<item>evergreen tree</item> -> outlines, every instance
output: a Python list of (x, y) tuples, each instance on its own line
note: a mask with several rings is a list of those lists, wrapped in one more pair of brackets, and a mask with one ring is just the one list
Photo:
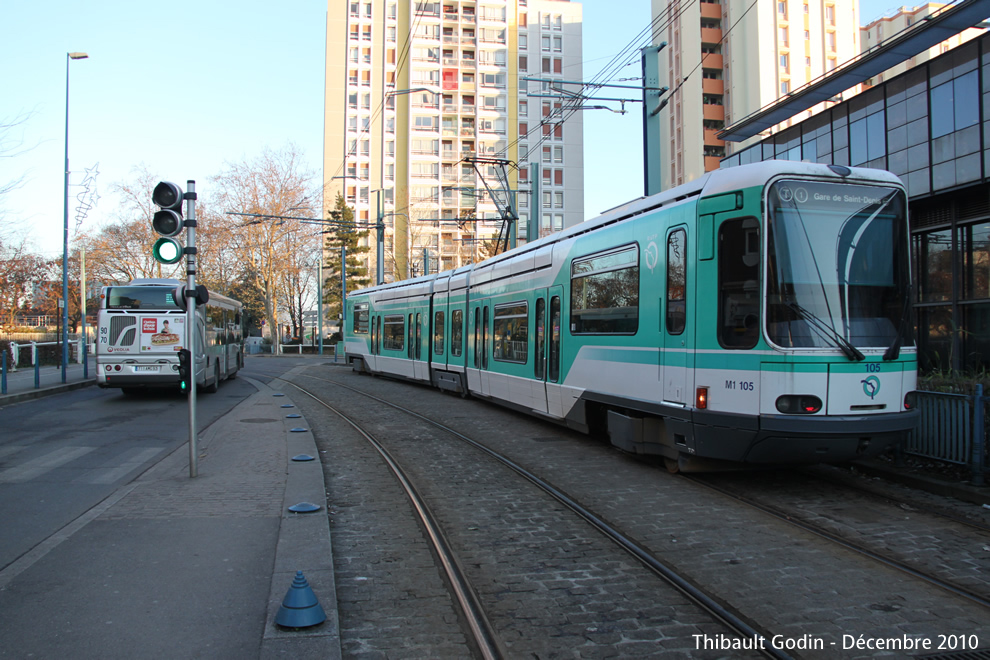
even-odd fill
[(325, 243), (325, 254), (323, 295), (326, 306), (325, 316), (329, 319), (336, 319), (341, 312), (341, 247), (345, 247), (346, 259), (346, 284), (348, 292), (368, 286), (371, 282), (368, 270), (360, 256), (369, 252), (369, 247), (360, 245), (360, 240), (369, 236), (369, 230), (357, 227), (353, 209), (347, 206), (342, 195), (338, 193), (334, 209), (329, 212), (329, 220), (335, 224), (327, 225), (327, 237)]

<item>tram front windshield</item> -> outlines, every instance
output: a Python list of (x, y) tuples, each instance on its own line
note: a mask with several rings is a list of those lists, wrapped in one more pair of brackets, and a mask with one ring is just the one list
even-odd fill
[(852, 360), (857, 348), (887, 348), (908, 331), (909, 261), (905, 195), (901, 190), (890, 187), (785, 180), (773, 183), (768, 190), (767, 306), (767, 333), (773, 343), (784, 348), (840, 347)]

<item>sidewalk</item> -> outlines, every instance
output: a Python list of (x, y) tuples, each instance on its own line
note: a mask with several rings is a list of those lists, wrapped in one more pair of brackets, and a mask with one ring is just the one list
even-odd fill
[(38, 379), (40, 388), (35, 388), (35, 367), (24, 367), (15, 372), (8, 369), (6, 376), (6, 393), (0, 386), (0, 406), (45, 396), (55, 393), (88, 386), (96, 384), (95, 361), (90, 360), (87, 370), (88, 374), (84, 376), (84, 365), (69, 362), (66, 372), (66, 383), (62, 382), (61, 368), (54, 366), (42, 366), (38, 368)]
[[(340, 658), (340, 647), (329, 527), (322, 467), (305, 418), (288, 419), (290, 398), (257, 381), (241, 375), (259, 390), (199, 435), (198, 477), (190, 479), (188, 444), (183, 446), (0, 572), (0, 658), (41, 657), (105, 658), (167, 657), (268, 658)], [(300, 630), (284, 630), (273, 622), (298, 570), (302, 572), (328, 618), (323, 624)], [(288, 507), (304, 501), (321, 506), (316, 514), (289, 513)], [(301, 453), (318, 458), (307, 463), (290, 460)]]

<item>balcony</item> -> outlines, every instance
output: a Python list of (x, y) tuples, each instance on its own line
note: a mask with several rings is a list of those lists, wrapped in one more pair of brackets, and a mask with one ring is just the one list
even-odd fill
[(702, 89), (703, 93), (707, 94), (724, 95), (724, 84), (723, 80), (704, 78)]
[(721, 129), (704, 129), (704, 145), (709, 146), (715, 146), (724, 147), (725, 144), (723, 140), (717, 138), (717, 136)]
[(707, 2), (701, 2), (700, 5), (701, 13), (701, 17), (705, 18), (721, 20), (721, 5)]
[(724, 121), (725, 117), (724, 105), (703, 104), (703, 118), (706, 120), (713, 120)]
[(704, 156), (704, 163), (705, 171), (707, 172), (719, 169), (720, 165), (721, 158), (717, 157)]
[(703, 65), (705, 68), (718, 69), (723, 69), (723, 58), (722, 54), (711, 53), (703, 55)]
[(706, 43), (715, 44), (720, 43), (723, 37), (723, 33), (721, 29), (711, 28), (701, 28), (701, 42)]

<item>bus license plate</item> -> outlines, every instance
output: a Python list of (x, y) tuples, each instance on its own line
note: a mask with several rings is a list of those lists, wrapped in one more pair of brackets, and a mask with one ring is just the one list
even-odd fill
[(156, 373), (160, 371), (158, 366), (135, 366), (133, 368), (134, 372), (152, 372)]

